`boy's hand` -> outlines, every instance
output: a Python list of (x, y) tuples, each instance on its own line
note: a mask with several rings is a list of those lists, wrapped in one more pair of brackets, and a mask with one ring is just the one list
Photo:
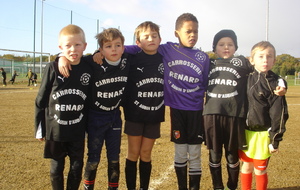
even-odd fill
[(44, 138), (37, 138), (37, 140), (42, 141), (40, 142), (44, 141)]
[(278, 85), (274, 91), (275, 94), (279, 96), (284, 96), (286, 93), (286, 88), (279, 86)]
[(100, 52), (98, 52), (94, 54), (93, 57), (94, 62), (98, 63), (98, 64), (102, 65), (103, 61), (101, 60), (104, 58), (102, 53)]
[(61, 56), (58, 60), (58, 67), (60, 74), (61, 74), (65, 77), (68, 78), (70, 75), (69, 70), (72, 70), (71, 65), (67, 59), (63, 56)]
[(271, 154), (279, 151), (277, 150), (279, 149), (274, 149), (273, 145), (271, 144), (269, 144), (269, 151)]

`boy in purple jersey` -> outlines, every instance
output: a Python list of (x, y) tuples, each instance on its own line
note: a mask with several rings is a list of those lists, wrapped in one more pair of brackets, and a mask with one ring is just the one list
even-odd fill
[(85, 35), (82, 29), (75, 25), (68, 25), (62, 29), (59, 35), (59, 46), (65, 56), (69, 61), (72, 68), (71, 77), (65, 78), (58, 72), (58, 64), (56, 61), (48, 64), (45, 68), (40, 88), (35, 101), (35, 137), (41, 141), (45, 140), (44, 157), (51, 159), (50, 166), (50, 177), (53, 190), (59, 190), (64, 189), (64, 177), (65, 157), (68, 156), (70, 160), (70, 167), (67, 180), (67, 185), (66, 189), (70, 189), (74, 190), (78, 189), (82, 178), (82, 172), (84, 152), (84, 143), (87, 113), (87, 101), (91, 80), (92, 69), (89, 66), (82, 58), (83, 52), (86, 47)]
[[(208, 55), (194, 47), (198, 39), (198, 21), (196, 17), (189, 13), (184, 13), (177, 18), (175, 26), (175, 36), (179, 39), (179, 43), (168, 42), (159, 46), (158, 52), (163, 55), (164, 69), (164, 95), (165, 105), (170, 106), (171, 115), (171, 141), (175, 143), (175, 152), (174, 165), (177, 177), (179, 190), (185, 190), (188, 188), (187, 181), (187, 174), (189, 174), (189, 189), (195, 190), (200, 188), (201, 170), (201, 145), (204, 140), (204, 134), (202, 114), (204, 98), (204, 94), (206, 90), (207, 82), (207, 78), (209, 70), (209, 60)], [(125, 52), (133, 53), (138, 51), (136, 47), (130, 46), (126, 46)]]

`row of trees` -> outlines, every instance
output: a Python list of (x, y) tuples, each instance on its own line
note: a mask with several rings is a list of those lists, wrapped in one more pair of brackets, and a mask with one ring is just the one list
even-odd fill
[[(278, 55), (276, 58), (276, 63), (272, 70), (277, 74), (283, 76), (290, 75), (294, 75), (296, 71), (297, 72), (300, 72), (300, 58), (296, 58), (288, 54), (281, 54), (283, 55)], [(18, 56), (11, 54), (4, 54), (2, 57), (0, 54), (0, 58), (9, 59), (19, 62), (33, 62), (33, 57), (27, 54), (23, 56)], [(42, 56), (42, 62), (47, 62), (48, 60), (48, 56)], [(211, 58), (215, 58), (215, 54), (212, 52), (207, 52), (208, 54)], [(54, 61), (56, 57), (56, 55), (51, 55), (50, 57), (50, 61)], [(36, 57), (34, 61), (38, 62), (40, 61), (40, 57)]]

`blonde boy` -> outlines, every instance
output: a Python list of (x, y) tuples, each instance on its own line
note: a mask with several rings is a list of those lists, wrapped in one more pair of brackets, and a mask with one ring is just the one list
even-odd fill
[(67, 181), (67, 189), (78, 189), (81, 181), (83, 163), (84, 145), (85, 130), (86, 124), (86, 106), (92, 71), (90, 67), (81, 60), (82, 56), (87, 44), (85, 40), (85, 36), (83, 30), (79, 27), (75, 25), (68, 25), (62, 29), (59, 35), (59, 47), (71, 64), (72, 70), (72, 76), (68, 78), (64, 78), (58, 71), (58, 62), (49, 63), (45, 68), (41, 84), (35, 103), (35, 135), (38, 140), (45, 141), (44, 158), (51, 158), (50, 175), (52, 189), (64, 189), (64, 177), (63, 173), (65, 161), (65, 157), (69, 155), (70, 161), (70, 168)]
[(241, 173), (241, 190), (251, 190), (252, 180), (252, 174), (254, 170), (256, 181), (256, 189), (262, 190), (266, 190), (268, 182), (267, 168), (270, 157), (272, 153), (278, 152), (279, 144), (282, 139), (283, 135), (286, 130), (285, 124), (288, 118), (287, 102), (286, 101), (285, 96), (276, 96), (273, 92), (278, 85), (286, 86), (285, 81), (275, 74), (271, 70), (275, 63), (276, 56), (275, 47), (269, 42), (263, 41), (254, 45), (251, 51), (250, 63), (255, 67), (254, 72), (249, 75), (248, 80), (248, 93), (247, 91), (249, 106), (247, 117), (246, 136), (246, 140), (248, 147), (246, 150), (240, 150), (239, 153), (240, 157), (243, 162)]

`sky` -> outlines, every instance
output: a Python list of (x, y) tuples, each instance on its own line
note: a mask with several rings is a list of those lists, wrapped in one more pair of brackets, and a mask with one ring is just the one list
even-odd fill
[[(178, 42), (174, 34), (175, 22), (177, 17), (184, 13), (192, 13), (197, 17), (199, 24), (199, 37), (196, 46), (206, 52), (211, 51), (213, 38), (216, 33), (223, 29), (231, 29), (235, 31), (238, 39), (238, 49), (236, 54), (240, 55), (249, 56), (252, 46), (257, 42), (268, 39), (275, 47), (278, 55), (285, 54), (300, 58), (300, 25), (299, 21), (300, 15), (300, 0), (269, 0), (269, 9), (267, 5), (268, 0), (157, 0), (68, 0), (2, 0), (0, 4), (1, 9), (0, 14), (0, 49), (18, 50), (31, 52), (35, 51), (49, 53), (52, 55), (60, 52), (58, 45), (58, 33), (65, 26), (72, 23), (78, 25), (85, 31), (86, 39), (88, 44), (85, 53), (92, 53), (98, 48), (95, 35), (104, 29), (110, 27), (119, 28), (125, 37), (125, 45), (131, 45), (135, 43), (133, 35), (135, 28), (141, 23), (145, 21), (151, 21), (159, 25), (163, 44), (169, 41)], [(0, 50), (0, 55), (7, 54), (24, 55), (21, 53)], [(267, 23), (267, 10), (269, 10), (269, 19)], [(34, 12), (36, 12), (36, 20), (34, 25)]]

